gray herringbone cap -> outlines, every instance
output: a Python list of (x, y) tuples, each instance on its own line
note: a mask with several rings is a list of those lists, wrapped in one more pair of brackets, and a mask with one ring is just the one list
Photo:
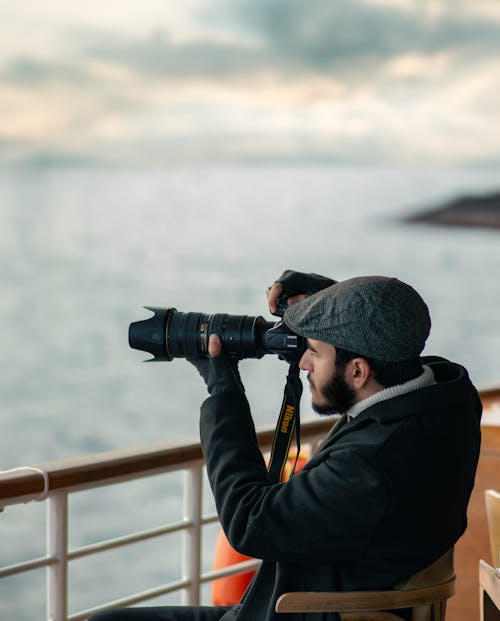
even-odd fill
[(335, 346), (372, 358), (384, 361), (402, 361), (418, 357), (423, 349), (430, 330), (430, 318), (427, 306), (419, 294), (409, 285), (395, 278), (379, 276), (368, 276), (344, 280), (324, 289), (289, 307), (284, 316), (285, 323), (293, 331), (302, 336), (329, 343)]

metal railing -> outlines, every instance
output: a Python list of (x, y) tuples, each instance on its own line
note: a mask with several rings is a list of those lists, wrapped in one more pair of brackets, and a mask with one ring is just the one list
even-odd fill
[[(202, 573), (201, 536), (203, 527), (218, 522), (216, 514), (204, 515), (202, 505), (203, 470), (204, 464), (199, 441), (181, 443), (162, 443), (43, 464), (34, 468), (4, 473), (0, 480), (0, 508), (46, 497), (47, 519), (46, 555), (8, 566), (0, 568), (0, 579), (45, 568), (47, 575), (46, 601), (47, 609), (46, 618), (50, 621), (80, 621), (105, 608), (128, 606), (181, 590), (183, 603), (190, 605), (200, 604), (200, 585), (219, 578), (255, 569), (260, 561), (250, 560), (216, 571)], [(69, 520), (68, 497), (72, 493), (159, 474), (184, 471), (183, 497), (183, 515), (180, 521), (73, 549), (68, 547), (68, 526)], [(167, 535), (172, 533), (181, 533), (183, 538), (182, 574), (178, 580), (68, 615), (68, 568), (72, 561), (108, 550)], [(301, 428), (302, 441), (314, 447), (332, 425), (332, 420), (323, 418), (303, 422)], [(257, 432), (262, 451), (270, 450), (274, 430), (270, 427)]]

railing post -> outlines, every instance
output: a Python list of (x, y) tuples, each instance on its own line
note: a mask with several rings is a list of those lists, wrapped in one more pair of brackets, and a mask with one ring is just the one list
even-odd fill
[(68, 598), (67, 594), (68, 582), (68, 497), (66, 492), (55, 492), (48, 497), (47, 520), (47, 555), (55, 561), (47, 569), (47, 617), (49, 621), (66, 621), (68, 613)]
[(183, 605), (199, 605), (200, 599), (201, 550), (201, 533), (202, 505), (201, 499), (202, 493), (202, 465), (198, 463), (184, 470), (184, 518), (190, 522), (191, 526), (184, 531), (183, 542), (183, 577), (189, 580), (190, 584), (183, 590)]

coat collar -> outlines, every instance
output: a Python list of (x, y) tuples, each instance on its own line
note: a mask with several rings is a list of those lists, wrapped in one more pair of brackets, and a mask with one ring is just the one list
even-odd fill
[[(380, 424), (384, 424), (414, 416), (418, 416), (436, 410), (441, 402), (448, 409), (459, 411), (464, 408), (465, 402), (470, 403), (471, 397), (471, 384), (466, 369), (457, 364), (452, 363), (442, 358), (428, 357), (421, 359), (423, 363), (431, 367), (436, 379), (436, 384), (374, 404), (349, 421), (346, 414), (341, 417), (326, 439), (325, 444), (332, 440), (366, 425), (373, 421)], [(481, 411), (479, 397), (477, 397), (475, 405)], [(473, 390), (473, 394), (477, 395), (477, 392)]]

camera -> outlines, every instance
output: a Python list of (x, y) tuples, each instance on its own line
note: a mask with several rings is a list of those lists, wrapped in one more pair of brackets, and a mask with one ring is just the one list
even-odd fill
[(131, 347), (151, 353), (156, 361), (170, 361), (176, 358), (200, 358), (208, 356), (208, 342), (210, 334), (215, 333), (220, 336), (223, 350), (227, 356), (238, 359), (251, 358), (260, 358), (266, 354), (273, 354), (290, 363), (298, 361), (305, 349), (305, 339), (289, 330), (284, 321), (270, 322), (259, 316), (220, 314), (207, 314), (196, 312), (180, 312), (173, 308), (144, 307), (154, 313), (150, 318), (131, 323), (129, 329), (129, 343)]

